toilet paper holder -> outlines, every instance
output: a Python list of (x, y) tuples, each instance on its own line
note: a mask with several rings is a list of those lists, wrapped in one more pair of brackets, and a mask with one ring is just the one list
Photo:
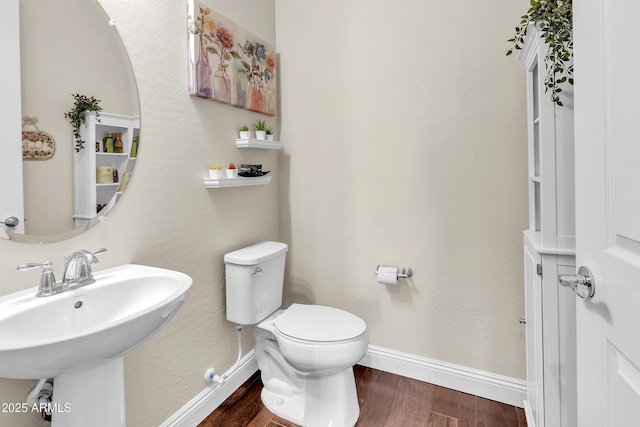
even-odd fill
[[(398, 278), (407, 279), (412, 277), (413, 275), (413, 269), (410, 267), (403, 267), (401, 271), (400, 270), (397, 276)], [(386, 266), (382, 264), (378, 264), (376, 268), (376, 270), (375, 274), (378, 275), (378, 271), (380, 268)]]

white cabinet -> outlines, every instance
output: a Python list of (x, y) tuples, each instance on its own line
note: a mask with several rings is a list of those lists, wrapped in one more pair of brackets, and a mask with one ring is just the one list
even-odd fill
[[(101, 112), (98, 119), (95, 113), (87, 113), (87, 123), (81, 127), (80, 132), (82, 138), (85, 142), (85, 147), (74, 155), (74, 195), (75, 208), (74, 219), (76, 228), (95, 221), (100, 217), (104, 216), (113, 206), (122, 193), (121, 184), (126, 172), (132, 172), (136, 158), (131, 156), (131, 150), (134, 137), (139, 139), (140, 121), (139, 116), (125, 116)], [(122, 153), (109, 153), (103, 152), (103, 140), (106, 134), (120, 134), (123, 145)], [(108, 183), (97, 183), (96, 175), (96, 169), (102, 166), (112, 166), (118, 171), (118, 182)]]
[(575, 274), (575, 258), (573, 251), (545, 248), (540, 245), (540, 235), (533, 232), (525, 232), (524, 244), (525, 282), (526, 355), (527, 395), (525, 410), (529, 427), (576, 427), (576, 389), (575, 294), (569, 289), (558, 286), (558, 274)]
[(525, 62), (527, 73), (529, 228), (524, 234), (526, 348), (527, 399), (524, 403), (528, 427), (577, 427), (576, 403), (575, 296), (571, 289), (560, 287), (557, 274), (574, 274), (575, 270), (574, 148), (572, 87), (563, 87), (562, 98), (564, 107), (553, 104), (544, 84), (546, 73), (544, 61), (546, 46), (536, 30), (531, 26), (520, 57)]

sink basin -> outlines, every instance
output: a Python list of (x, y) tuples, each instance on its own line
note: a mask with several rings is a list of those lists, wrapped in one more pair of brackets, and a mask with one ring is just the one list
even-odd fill
[(180, 307), (186, 298), (192, 285), (192, 280), (188, 275), (170, 270), (139, 265), (125, 265), (93, 273), (96, 283), (78, 289), (47, 297), (35, 297), (37, 287), (0, 297), (0, 377), (22, 379), (50, 378), (73, 372), (86, 371), (123, 355), (150, 337), (164, 325)]

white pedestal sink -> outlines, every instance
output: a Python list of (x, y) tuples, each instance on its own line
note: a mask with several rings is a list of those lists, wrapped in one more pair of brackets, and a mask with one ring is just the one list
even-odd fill
[(52, 427), (125, 427), (124, 388), (122, 356), (150, 337), (168, 321), (184, 302), (192, 285), (192, 279), (184, 273), (159, 268), (137, 265), (125, 265), (93, 273), (96, 283), (81, 288), (47, 297), (35, 297), (35, 288), (0, 297), (0, 377), (23, 379), (54, 378)]

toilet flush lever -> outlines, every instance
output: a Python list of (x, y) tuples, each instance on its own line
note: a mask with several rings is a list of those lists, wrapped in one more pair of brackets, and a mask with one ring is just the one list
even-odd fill
[(261, 275), (263, 273), (263, 269), (261, 267), (257, 267), (253, 273), (252, 276), (255, 277)]

